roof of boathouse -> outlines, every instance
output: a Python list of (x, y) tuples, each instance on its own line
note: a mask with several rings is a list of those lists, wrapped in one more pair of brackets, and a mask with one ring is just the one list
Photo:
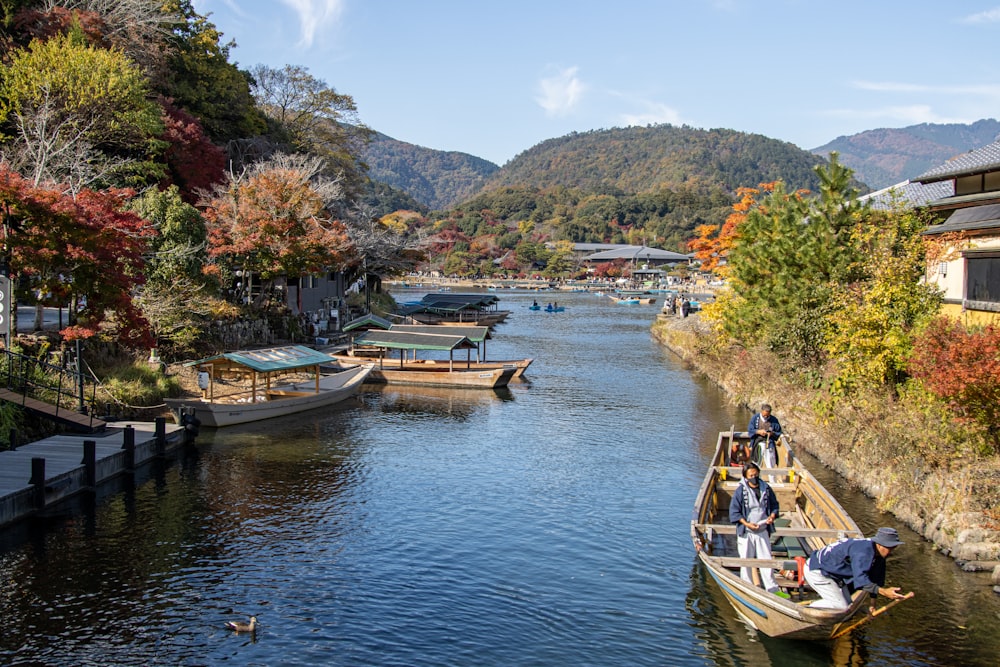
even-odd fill
[(417, 325), (397, 324), (393, 323), (389, 330), (392, 331), (406, 333), (420, 333), (438, 335), (444, 334), (451, 335), (464, 336), (473, 342), (478, 343), (491, 338), (489, 326), (448, 326), (446, 332), (443, 332), (441, 325)]
[(445, 312), (456, 312), (464, 310), (483, 310), (499, 302), (499, 298), (491, 294), (468, 294), (432, 293), (424, 296), (419, 303), (409, 305), (403, 308), (399, 312), (404, 315), (416, 312), (434, 311)]
[(392, 323), (386, 319), (370, 313), (368, 313), (352, 320), (343, 326), (343, 331), (348, 332), (360, 328), (374, 328), (387, 329), (391, 328)]
[(229, 352), (199, 360), (185, 363), (187, 367), (212, 364), (218, 367), (224, 365), (245, 367), (257, 372), (287, 371), (317, 365), (330, 364), (333, 360), (329, 355), (303, 346), (292, 345), (279, 347), (253, 350)]
[(433, 334), (417, 333), (390, 330), (386, 331), (371, 330), (362, 334), (354, 340), (354, 345), (363, 345), (393, 349), (422, 350), (449, 351), (456, 349), (469, 349), (475, 348), (479, 346), (464, 335)]

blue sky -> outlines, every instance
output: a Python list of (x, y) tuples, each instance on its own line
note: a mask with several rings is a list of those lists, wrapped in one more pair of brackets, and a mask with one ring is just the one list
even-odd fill
[(661, 123), (754, 132), (812, 149), (838, 137), (880, 127), (901, 127), (921, 123), (966, 123), (1000, 114), (1000, 0), (947, 2), (936, 0), (614, 0), (571, 0), (194, 0), (194, 7), (237, 44), (230, 57), (244, 69), (260, 63), (279, 68), (287, 64), (302, 66), (339, 92), (353, 97), (365, 125), (397, 139), (431, 148), (467, 152), (501, 165), (539, 142), (576, 131)]

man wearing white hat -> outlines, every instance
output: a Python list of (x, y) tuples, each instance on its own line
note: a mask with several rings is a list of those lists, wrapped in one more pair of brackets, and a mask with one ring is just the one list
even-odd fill
[(851, 605), (851, 593), (860, 589), (868, 591), (874, 599), (878, 594), (893, 600), (905, 597), (897, 587), (885, 587), (886, 557), (898, 546), (903, 544), (895, 528), (878, 528), (875, 536), (869, 539), (849, 539), (829, 545), (812, 553), (805, 565), (804, 578), (822, 598), (809, 605), (814, 608), (845, 609)]

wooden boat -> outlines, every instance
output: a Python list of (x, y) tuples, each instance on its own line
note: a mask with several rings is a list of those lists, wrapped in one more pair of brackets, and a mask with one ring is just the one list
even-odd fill
[[(513, 364), (503, 364), (495, 368), (477, 368), (471, 358), (471, 350), (479, 347), (466, 336), (396, 330), (385, 331), (370, 330), (355, 339), (354, 344), (382, 349), (386, 352), (378, 361), (368, 377), (368, 382), (379, 383), (458, 387), (495, 388), (506, 386), (519, 368)], [(449, 360), (424, 360), (415, 358), (417, 351), (449, 352)], [(465, 361), (454, 359), (454, 350), (466, 350), (468, 355)], [(389, 350), (399, 350), (399, 359), (387, 359)], [(337, 355), (337, 360), (344, 361), (343, 357)], [(407, 360), (407, 353), (411, 353), (411, 358)]]
[[(741, 467), (728, 465), (727, 456), (734, 442), (747, 442), (750, 437), (748, 433), (731, 431), (720, 433), (716, 451), (696, 500), (691, 525), (691, 537), (699, 559), (743, 621), (769, 636), (824, 641), (849, 630), (851, 618), (867, 605), (868, 593), (855, 591), (850, 607), (844, 611), (810, 608), (808, 603), (819, 598), (802, 579), (801, 570), (805, 558), (815, 550), (844, 538), (863, 536), (857, 525), (827, 490), (794, 457), (784, 439), (779, 443), (777, 468), (762, 468), (760, 476), (770, 483), (778, 499), (780, 512), (772, 539), (772, 559), (739, 559), (737, 550), (736, 525), (729, 522), (729, 504), (741, 478)], [(791, 595), (791, 599), (785, 599), (741, 578), (739, 568), (745, 566), (768, 566), (794, 575), (789, 579), (775, 572), (779, 586)]]
[(301, 346), (288, 346), (258, 350), (232, 352), (185, 364), (198, 369), (203, 395), (200, 399), (165, 399), (175, 419), (179, 424), (183, 408), (194, 409), (194, 415), (204, 426), (221, 427), (283, 416), (335, 404), (357, 393), (371, 372), (372, 364), (357, 365), (347, 369), (333, 368), (329, 355)]
[[(393, 324), (388, 329), (394, 333), (404, 333), (464, 336), (478, 347), (478, 356), (474, 359), (470, 356), (465, 360), (456, 360), (453, 366), (468, 370), (490, 370), (512, 366), (516, 368), (513, 378), (520, 378), (533, 362), (533, 358), (509, 360), (486, 360), (486, 341), (491, 339), (490, 328), (485, 326), (455, 326), (444, 328), (439, 325), (415, 325)], [(353, 345), (348, 352), (331, 355), (342, 363), (359, 363), (361, 357), (375, 358), (385, 356), (388, 348), (362, 344), (365, 339), (356, 338)], [(403, 365), (418, 363), (428, 365), (451, 365), (452, 361), (441, 359), (426, 359), (416, 360), (415, 355), (412, 360), (404, 358)], [(392, 340), (401, 340), (396, 336)]]
[(459, 368), (450, 369), (446, 366), (411, 364), (400, 367), (387, 363), (373, 367), (367, 381), (373, 383), (383, 383), (393, 385), (420, 385), (424, 386), (493, 389), (507, 386), (516, 371), (515, 367), (479, 370), (475, 369), (470, 370)]

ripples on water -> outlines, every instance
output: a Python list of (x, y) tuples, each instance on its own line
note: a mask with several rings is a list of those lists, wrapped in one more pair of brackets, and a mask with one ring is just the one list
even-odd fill
[[(747, 417), (651, 341), (648, 332), (656, 307), (623, 307), (592, 295), (559, 295), (565, 314), (528, 312), (531, 295), (504, 295), (502, 305), (516, 312), (487, 345), (489, 358), (536, 357), (527, 380), (500, 392), (374, 389), (335, 410), (202, 434), (196, 453), (151, 475), (136, 488), (106, 497), (92, 510), (8, 532), (1, 552), (0, 661), (7, 664), (480, 665), (842, 664), (846, 665), (945, 664), (939, 656), (958, 656), (960, 664), (992, 664), (973, 612), (951, 601), (929, 623), (918, 606), (899, 608), (902, 621), (833, 645), (770, 641), (744, 627), (695, 562), (688, 535), (691, 507), (718, 431)], [(914, 548), (914, 571), (933, 561), (940, 570), (922, 587), (940, 592), (952, 585), (948, 562)], [(232, 635), (222, 624), (256, 614), (262, 625), (255, 637)], [(884, 520), (857, 501), (865, 528)], [(986, 596), (966, 606), (997, 612)]]

